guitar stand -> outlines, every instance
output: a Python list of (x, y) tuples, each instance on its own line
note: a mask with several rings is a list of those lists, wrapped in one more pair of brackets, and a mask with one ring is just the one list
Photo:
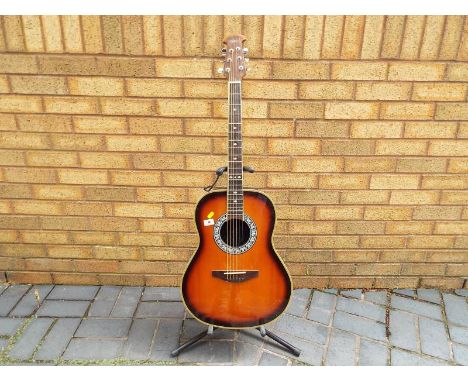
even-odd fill
[[(280, 337), (276, 335), (270, 331), (264, 328), (264, 326), (260, 326), (260, 327), (255, 328), (260, 331), (261, 336), (263, 337), (267, 336), (280, 344), (288, 351), (297, 357), (301, 354), (301, 350), (295, 347)], [(177, 348), (172, 351), (170, 355), (174, 357), (178, 355), (187, 348), (198, 342), (207, 335), (211, 335), (217, 328), (211, 325), (209, 325), (207, 330), (200, 333), (196, 336), (181, 345)]]

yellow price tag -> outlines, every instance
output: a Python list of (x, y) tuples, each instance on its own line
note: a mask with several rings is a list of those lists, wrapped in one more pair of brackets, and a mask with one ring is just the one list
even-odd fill
[(214, 216), (214, 212), (212, 210), (207, 216), (208, 219), (212, 218)]

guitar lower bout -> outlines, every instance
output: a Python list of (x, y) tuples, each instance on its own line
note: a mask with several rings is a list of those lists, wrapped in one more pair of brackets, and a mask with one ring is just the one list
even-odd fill
[(224, 190), (207, 194), (199, 202), (196, 209), (195, 218), (200, 240), (198, 248), (191, 259), (183, 276), (181, 289), (184, 304), (196, 319), (206, 324), (226, 328), (240, 328), (257, 327), (275, 320), (286, 308), (290, 300), (292, 285), (290, 276), (284, 264), (273, 247), (272, 238), (275, 222), (275, 212), (273, 204), (265, 194), (255, 191), (243, 191), (243, 216), (229, 219), (226, 214), (227, 194)]

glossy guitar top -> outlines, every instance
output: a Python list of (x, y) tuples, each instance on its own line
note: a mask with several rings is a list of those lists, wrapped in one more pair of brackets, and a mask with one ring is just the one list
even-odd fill
[(275, 251), (271, 240), (275, 222), (275, 211), (272, 203), (264, 194), (253, 191), (244, 191), (244, 219), (238, 219), (235, 226), (226, 219), (226, 192), (213, 192), (204, 196), (197, 205), (195, 216), (197, 228), (200, 236), (200, 243), (184, 274), (182, 282), (182, 296), (187, 309), (199, 320), (207, 324), (228, 328), (243, 328), (263, 325), (277, 318), (287, 307), (291, 292), (291, 279), (283, 263)]

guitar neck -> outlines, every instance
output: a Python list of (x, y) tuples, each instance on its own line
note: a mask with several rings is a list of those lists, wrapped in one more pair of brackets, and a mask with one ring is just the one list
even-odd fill
[(228, 205), (228, 217), (235, 218), (243, 218), (243, 169), (242, 146), (242, 138), (241, 129), (242, 125), (241, 104), (241, 80), (237, 81), (228, 81), (228, 146), (228, 195), (227, 199)]

